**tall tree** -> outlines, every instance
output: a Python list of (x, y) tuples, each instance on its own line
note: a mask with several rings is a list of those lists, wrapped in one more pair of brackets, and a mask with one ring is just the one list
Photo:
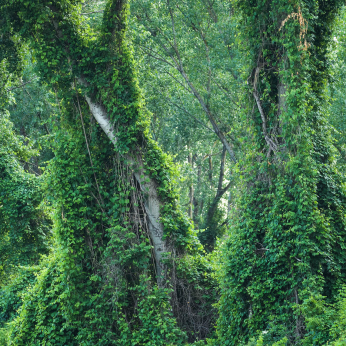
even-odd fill
[(247, 43), (248, 56), (253, 62), (247, 78), (247, 96), (250, 101), (248, 112), (244, 115), (251, 125), (247, 141), (248, 151), (247, 158), (241, 162), (244, 170), (241, 174), (243, 183), (241, 200), (235, 213), (230, 237), (224, 248), (222, 290), (218, 328), (220, 345), (237, 345), (242, 341), (246, 341), (258, 331), (265, 331), (264, 344), (270, 344), (286, 335), (290, 344), (299, 344), (306, 332), (306, 324), (299, 310), (300, 304), (311, 295), (322, 294), (332, 302), (341, 286), (346, 283), (345, 260), (346, 222), (345, 218), (346, 192), (342, 177), (337, 168), (326, 112), (326, 87), (329, 75), (327, 51), (331, 40), (334, 20), (343, 1), (309, 1), (254, 0), (250, 1), (234, 1), (236, 8), (242, 15), (242, 30)]
[[(200, 233), (200, 241), (210, 248), (224, 226), (224, 212), (221, 201), (230, 185), (224, 182), (221, 190), (219, 186), (220, 169), (217, 157), (221, 154), (224, 140), (230, 145), (226, 147), (233, 150), (235, 156), (241, 155), (240, 143), (237, 139), (242, 130), (238, 117), (241, 106), (240, 98), (239, 77), (240, 56), (237, 54), (236, 43), (237, 32), (236, 27), (237, 17), (233, 15), (231, 2), (221, 1), (158, 1), (134, 0), (131, 6), (132, 12), (130, 27), (140, 73), (140, 81), (148, 100), (148, 107), (155, 115), (152, 127), (159, 141), (166, 150), (173, 153), (176, 161), (185, 168), (186, 159), (191, 154), (194, 162), (180, 172), (187, 184), (182, 184), (182, 193), (186, 203), (190, 205), (189, 214), (193, 206), (195, 227), (202, 229), (208, 228), (208, 232)], [(224, 180), (229, 180), (228, 169), (234, 167), (231, 150), (226, 157)]]
[[(194, 261), (193, 257), (184, 256), (187, 243), (192, 252), (200, 250), (185, 215), (180, 212), (172, 180), (171, 162), (149, 135), (149, 114), (145, 111), (133, 67), (133, 60), (126, 36), (128, 5), (125, 0), (111, 0), (106, 3), (101, 24), (90, 28), (82, 15), (82, 1), (36, 1), (23, 3), (16, 0), (1, 0), (1, 14), (9, 32), (15, 33), (29, 44), (37, 60), (41, 77), (55, 91), (59, 113), (54, 121), (54, 158), (49, 164), (46, 188), (51, 205), (54, 223), (54, 251), (42, 265), (42, 270), (36, 284), (25, 299), (20, 315), (13, 325), (11, 340), (14, 344), (79, 344), (102, 345), (112, 343), (119, 345), (139, 344), (166, 345), (172, 343), (182, 343), (186, 337), (171, 314), (172, 309), (180, 325), (192, 339), (207, 336), (215, 314), (210, 305), (212, 301), (206, 293), (211, 287), (206, 284), (206, 289), (190, 284), (196, 279), (207, 284), (211, 266), (205, 261)], [(189, 299), (195, 296), (201, 297), (201, 305), (191, 304), (190, 315), (182, 316), (180, 306), (186, 306)], [(209, 317), (207, 324), (203, 316), (200, 323), (192, 323), (192, 318), (204, 309)], [(185, 296), (183, 288), (190, 293)], [(165, 333), (156, 333), (160, 328)]]

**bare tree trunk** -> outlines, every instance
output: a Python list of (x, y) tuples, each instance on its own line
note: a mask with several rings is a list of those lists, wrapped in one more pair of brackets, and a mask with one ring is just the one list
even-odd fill
[(224, 188), (222, 188), (224, 178), (225, 168), (225, 159), (227, 150), (225, 146), (223, 146), (222, 154), (221, 155), (220, 172), (219, 177), (218, 188), (215, 196), (208, 210), (205, 222), (206, 227), (208, 227), (211, 223), (213, 217), (216, 211), (219, 202), (222, 197), (227, 191), (231, 185), (231, 183), (230, 183)]
[(193, 218), (193, 208), (194, 194), (194, 190), (193, 186), (190, 186), (189, 191), (189, 209), (188, 214), (191, 219)]
[[(194, 199), (194, 189), (193, 182), (192, 180), (189, 189), (189, 203), (188, 214), (191, 219), (193, 218)], [(189, 153), (188, 160), (188, 161), (191, 166), (191, 170), (193, 171), (194, 167), (194, 161), (191, 153)]]
[[(199, 202), (195, 195), (194, 196), (194, 202), (193, 219), (194, 223), (197, 228), (198, 228), (198, 215), (201, 210), (202, 212), (203, 206), (203, 200)], [(201, 186), (200, 185), (201, 179), (201, 167), (199, 164), (197, 171), (197, 187)]]
[[(231, 208), (232, 198), (232, 189), (231, 191), (230, 189), (228, 198), (227, 213), (227, 220), (229, 219), (230, 215)], [(232, 178), (232, 174), (230, 174), (230, 181)]]
[(212, 187), (213, 170), (212, 158), (211, 154), (210, 156), (209, 154), (209, 178), (210, 186)]

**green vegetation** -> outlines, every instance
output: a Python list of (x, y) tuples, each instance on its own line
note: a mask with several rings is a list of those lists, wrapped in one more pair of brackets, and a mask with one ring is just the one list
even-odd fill
[(346, 156), (345, 123), (346, 10), (342, 0), (164, 0), (112, 0), (102, 1), (80, 0), (0, 0), (0, 346), (115, 345), (119, 346), (162, 345), (256, 346), (269, 345), (333, 346), (346, 345)]

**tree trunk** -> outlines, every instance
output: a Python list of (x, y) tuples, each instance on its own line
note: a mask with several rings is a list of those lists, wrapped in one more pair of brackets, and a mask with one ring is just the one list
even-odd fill
[[(346, 205), (346, 197), (340, 177), (332, 163), (331, 138), (326, 125), (323, 89), (329, 79), (328, 45), (332, 39), (331, 25), (343, 1), (316, 1), (316, 6), (311, 8), (311, 2), (305, 0), (298, 3), (284, 1), (240, 2), (236, 3), (243, 16), (242, 29), (253, 52), (248, 81), (248, 98), (250, 102), (247, 116), (243, 120), (252, 131), (246, 145), (246, 153), (240, 163), (240, 176), (243, 186), (232, 221), (232, 231), (225, 247), (229, 252), (224, 264), (227, 269), (221, 285), (223, 291), (220, 307), (219, 342), (233, 346), (248, 342), (259, 330), (266, 331), (265, 341), (277, 337), (277, 325), (285, 326), (280, 334), (287, 337), (289, 345), (300, 344), (306, 330), (306, 321), (297, 308), (303, 303), (300, 298), (322, 292), (330, 302), (335, 301), (339, 289), (346, 281), (344, 241), (338, 244), (331, 239), (346, 239), (346, 224), (341, 215)], [(324, 220), (330, 220), (327, 226)]]
[[(162, 254), (168, 251), (168, 246), (163, 238), (164, 232), (164, 228), (162, 223), (160, 220), (160, 210), (163, 205), (158, 195), (156, 182), (145, 173), (142, 167), (144, 166), (142, 159), (139, 155), (129, 154), (127, 156), (127, 160), (135, 173), (134, 174), (136, 180), (139, 185), (141, 192), (148, 191), (145, 201), (145, 209), (148, 219), (149, 233), (154, 250), (158, 283), (159, 287), (163, 286), (167, 277), (166, 267), (162, 264)], [(104, 106), (103, 105), (92, 101), (89, 96), (85, 95), (85, 98), (89, 106), (91, 112), (95, 119), (112, 143), (115, 145), (117, 144), (117, 139), (114, 122), (111, 122)], [(79, 82), (84, 86), (89, 86), (82, 78), (78, 78)]]
[[(192, 219), (193, 219), (194, 198), (194, 192), (193, 179), (191, 179), (191, 183), (189, 189), (189, 203), (188, 214), (191, 220)], [(194, 168), (194, 161), (193, 157), (191, 153), (189, 153), (188, 158), (188, 163), (189, 163), (191, 167), (191, 171), (193, 172)]]
[(222, 187), (224, 179), (225, 169), (225, 162), (227, 150), (225, 146), (223, 146), (222, 155), (221, 153), (220, 169), (218, 185), (217, 191), (215, 196), (208, 209), (206, 217), (204, 224), (205, 231), (208, 235), (208, 240), (206, 245), (207, 245), (209, 249), (213, 248), (216, 238), (217, 234), (216, 225), (213, 225), (212, 221), (217, 208), (220, 201), (223, 196), (231, 186), (230, 182), (226, 187)]

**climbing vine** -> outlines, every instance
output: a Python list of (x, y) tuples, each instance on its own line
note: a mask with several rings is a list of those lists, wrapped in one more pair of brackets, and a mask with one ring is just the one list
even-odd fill
[[(201, 307), (193, 304), (193, 313), (198, 315), (202, 310), (208, 317), (204, 332), (199, 335), (188, 316), (181, 317), (181, 308), (196, 297), (201, 297), (215, 286), (208, 261), (192, 261), (186, 254), (202, 253), (202, 249), (185, 216), (179, 209), (170, 160), (150, 137), (148, 128), (150, 115), (145, 109), (133, 67), (132, 55), (126, 39), (126, 20), (128, 5), (126, 1), (108, 1), (104, 11), (102, 24), (97, 30), (90, 28), (80, 16), (81, 1), (58, 1), (54, 2), (36, 1), (27, 2), (2, 0), (1, 5), (9, 31), (18, 34), (33, 50), (41, 76), (55, 92), (58, 113), (52, 122), (55, 127), (51, 145), (54, 155), (45, 174), (45, 189), (53, 220), (54, 250), (42, 263), (37, 282), (26, 295), (18, 317), (11, 324), (10, 345), (68, 344), (73, 345), (171, 345), (183, 344), (188, 338), (205, 337), (215, 320), (215, 309), (210, 308), (214, 299), (205, 299)], [(188, 289), (190, 296), (184, 296), (183, 288)]]
[[(18, 57), (9, 61), (5, 58), (0, 61), (0, 126), (1, 133), (0, 144), (0, 234), (1, 238), (0, 249), (0, 283), (5, 283), (18, 265), (28, 265), (38, 262), (40, 254), (46, 253), (48, 244), (50, 223), (43, 206), (39, 206), (42, 201), (41, 179), (30, 174), (23, 169), (22, 162), (27, 162), (31, 156), (38, 154), (30, 141), (25, 142), (23, 137), (15, 134), (12, 123), (9, 118), (8, 105), (15, 101), (11, 92), (20, 69), (21, 61)], [(13, 49), (13, 42), (9, 46), (11, 52)]]
[(244, 118), (251, 123), (247, 139), (248, 154), (241, 164), (242, 195), (239, 204), (233, 214), (234, 221), (231, 228), (231, 236), (223, 248), (224, 253), (221, 285), (222, 295), (219, 307), (218, 333), (220, 345), (237, 345), (264, 331), (261, 339), (267, 346), (287, 336), (288, 344), (297, 344), (303, 339), (306, 332), (306, 322), (300, 305), (311, 296), (322, 294), (331, 303), (346, 280), (344, 267), (345, 259), (345, 188), (344, 179), (336, 168), (334, 153), (326, 112), (326, 87), (328, 80), (328, 50), (334, 19), (341, 5), (341, 1), (234, 1), (234, 6), (242, 15), (242, 30), (251, 65), (246, 77), (247, 83), (246, 91), (250, 102)]

